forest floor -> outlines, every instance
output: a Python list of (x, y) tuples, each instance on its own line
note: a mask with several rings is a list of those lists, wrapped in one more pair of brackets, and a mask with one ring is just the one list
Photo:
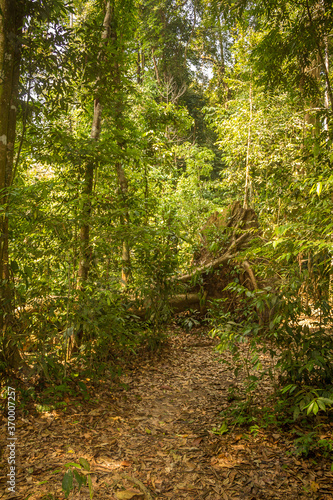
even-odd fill
[[(217, 342), (200, 329), (193, 333), (186, 333), (179, 329), (170, 338), (161, 355), (143, 356), (125, 369), (121, 377), (122, 387), (106, 379), (96, 388), (92, 398), (86, 401), (68, 397), (66, 411), (55, 411), (17, 415), (16, 444), (16, 499), (64, 499), (61, 485), (66, 463), (77, 462), (81, 456), (89, 462), (95, 500), (179, 499), (198, 500), (310, 499), (333, 500), (333, 474), (330, 461), (318, 456), (303, 458), (293, 454), (295, 435), (280, 428), (234, 427), (229, 423), (229, 431), (221, 435), (214, 433), (224, 422), (219, 413), (230, 405), (230, 387), (239, 383), (227, 367), (219, 361), (220, 356), (213, 348)], [(82, 487), (79, 494), (75, 489), (70, 495), (70, 499), (89, 499), (88, 487)], [(7, 472), (4, 466), (0, 479), (3, 486), (0, 498), (8, 498), (5, 485)], [(1, 423), (1, 440), (5, 450), (7, 421)], [(267, 384), (260, 388), (262, 398), (270, 390)]]

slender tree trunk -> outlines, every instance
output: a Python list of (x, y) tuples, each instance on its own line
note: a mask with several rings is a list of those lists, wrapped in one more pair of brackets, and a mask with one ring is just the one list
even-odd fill
[[(80, 233), (80, 259), (78, 276), (79, 286), (82, 288), (88, 277), (91, 260), (90, 233), (91, 207), (91, 197), (93, 189), (96, 166), (89, 162), (85, 168), (84, 181), (82, 219), (82, 223)], [(104, 28), (102, 35), (102, 41), (105, 46), (110, 38), (115, 45), (116, 51), (113, 68), (115, 88), (114, 92), (115, 96), (115, 122), (117, 130), (122, 130), (123, 106), (123, 100), (121, 90), (121, 72), (118, 59), (121, 55), (117, 47), (117, 36), (116, 31), (111, 29), (114, 12), (109, 0), (106, 6), (106, 12), (103, 24)], [(116, 171), (124, 209), (124, 214), (121, 221), (125, 229), (128, 222), (128, 210), (127, 206), (128, 184), (122, 164), (119, 160), (116, 164)], [(94, 102), (94, 113), (91, 134), (91, 139), (98, 141), (100, 136), (101, 126), (102, 109), (99, 96), (101, 92), (97, 85), (97, 90)], [(129, 246), (125, 235), (122, 245), (122, 284), (125, 286), (130, 275), (130, 257)], [(118, 140), (117, 144), (120, 150), (124, 147), (122, 140)], [(97, 84), (101, 78), (99, 76)], [(101, 59), (101, 52), (99, 56)]]
[[(319, 138), (320, 132), (320, 123), (318, 119), (317, 110), (319, 102), (317, 97), (313, 97), (309, 103), (308, 101), (308, 107), (305, 111), (304, 116), (303, 141), (303, 150), (307, 158), (308, 154), (316, 154)], [(319, 82), (320, 78), (320, 70), (321, 64), (318, 52), (311, 65), (303, 70), (307, 74), (316, 81)], [(303, 92), (303, 84), (301, 84), (300, 88)], [(303, 175), (305, 172), (303, 168)], [(310, 134), (309, 131), (309, 127), (310, 129)]]
[(252, 94), (252, 82), (250, 82), (249, 97), (249, 111), (250, 113), (249, 118), (248, 131), (247, 144), (246, 159), (245, 182), (244, 197), (243, 208), (248, 208), (250, 195), (251, 180), (250, 171), (250, 156), (251, 138), (252, 116), (253, 101)]
[(128, 200), (128, 182), (123, 168), (121, 163), (117, 161), (116, 166), (116, 173), (117, 171), (118, 182), (122, 200), (123, 210), (124, 212), (121, 218), (121, 222), (125, 232), (122, 243), (122, 266), (121, 283), (124, 287), (127, 285), (131, 275), (130, 249), (128, 241), (129, 212), (127, 198)]
[[(115, 165), (118, 182), (121, 204), (123, 212), (121, 216), (121, 222), (124, 232), (122, 243), (122, 262), (121, 285), (126, 288), (131, 275), (130, 249), (128, 240), (129, 224), (128, 193), (128, 181), (121, 161), (117, 161)], [(116, 106), (115, 122), (118, 130), (123, 130), (123, 101), (121, 85), (121, 74), (119, 65), (117, 60), (115, 73), (116, 79), (116, 90), (115, 94), (117, 99)], [(125, 145), (122, 139), (118, 139), (117, 144), (119, 151), (123, 150)]]
[[(308, 0), (307, 0), (306, 5), (308, 16), (309, 21), (311, 26), (317, 47), (318, 53), (318, 57), (325, 76), (326, 90), (328, 97), (329, 104), (333, 112), (333, 93), (329, 75), (329, 69), (325, 59), (325, 44), (323, 52), (323, 47), (322, 40), (316, 30), (312, 12), (309, 4)], [(321, 2), (315, 7), (319, 10), (325, 10), (323, 3)]]
[(142, 61), (142, 50), (140, 44), (138, 44), (137, 53), (137, 82), (138, 84), (142, 84), (142, 76), (143, 72)]
[(154, 49), (152, 49), (152, 57), (154, 65), (156, 79), (159, 86), (160, 84), (161, 86), (161, 82), (160, 78), (157, 64), (154, 53)]
[[(315, 111), (318, 106), (318, 99), (313, 99), (310, 104), (310, 108), (306, 111), (305, 116), (305, 123), (313, 125), (313, 129), (312, 136), (315, 137), (318, 135), (319, 131), (318, 127), (319, 127), (318, 119)], [(313, 62), (312, 66), (309, 68), (307, 68), (307, 72), (314, 80), (319, 81), (320, 79), (320, 67), (321, 65), (319, 55), (317, 54), (316, 58)]]
[(186, 42), (184, 53), (184, 63), (186, 67), (187, 61), (187, 53), (189, 45), (192, 39), (193, 35), (195, 31), (196, 26), (197, 14), (196, 9), (196, 5), (194, 5), (193, 18), (193, 22), (192, 29), (188, 38)]
[[(80, 256), (78, 276), (78, 285), (82, 288), (88, 277), (91, 260), (90, 235), (91, 205), (91, 197), (93, 190), (96, 165), (89, 160), (85, 167), (84, 178), (84, 186), (82, 194), (83, 199), (82, 218), (82, 222), (80, 232)], [(97, 90), (94, 102), (94, 112), (91, 132), (90, 136), (92, 140), (97, 141), (99, 140), (101, 129), (101, 125), (102, 109), (99, 96), (100, 90), (97, 85)], [(106, 45), (111, 33), (111, 5), (109, 0), (106, 6), (106, 11), (103, 24), (102, 41), (104, 45)], [(98, 78), (97, 84), (99, 83), (100, 78)], [(101, 58), (101, 52), (99, 56)]]
[(25, 6), (25, 0), (0, 0), (0, 136), (0, 205), (1, 209), (0, 222), (0, 327), (2, 333), (2, 344), (6, 361), (9, 366), (15, 368), (20, 363), (21, 359), (16, 343), (11, 334), (11, 325), (13, 318), (13, 295), (9, 280), (8, 228), (9, 224), (8, 213), (9, 196), (13, 177), (14, 150), (16, 131), (16, 123), (18, 103), (18, 93), (22, 40), (22, 28)]
[(225, 72), (225, 61), (224, 54), (223, 39), (222, 28), (220, 16), (219, 14), (218, 17), (217, 21), (218, 27), (218, 34), (220, 50), (220, 74), (222, 79), (223, 79)]
[[(121, 217), (121, 223), (124, 230), (124, 234), (122, 244), (122, 263), (121, 286), (126, 287), (131, 276), (130, 249), (128, 239), (129, 214), (128, 203), (128, 181), (121, 161), (117, 161), (115, 164), (123, 213)], [(116, 57), (114, 63), (115, 113), (115, 125), (118, 130), (123, 130), (124, 108), (124, 95), (122, 85), (122, 61), (123, 49), (121, 46), (116, 48), (118, 48)], [(117, 145), (120, 153), (125, 147), (124, 140), (121, 138), (117, 140)], [(111, 36), (113, 37), (115, 45), (117, 46), (117, 34), (115, 31)]]
[[(324, 39), (325, 49), (325, 62), (326, 74), (330, 75), (329, 74), (329, 54), (328, 39), (326, 35)], [(325, 108), (328, 110), (330, 106), (329, 97), (329, 89), (328, 84), (326, 79), (326, 81), (324, 101)], [(326, 115), (324, 122), (324, 128), (327, 133), (328, 131), (328, 118)]]
[(18, 102), (18, 86), (19, 82), (22, 36), (22, 29), (24, 6), (24, 2), (12, 0), (0, 0), (0, 127), (0, 204), (1, 208), (0, 225), (0, 277), (1, 281), (0, 294), (0, 328), (4, 327), (11, 314), (11, 293), (9, 283), (8, 250), (8, 213), (9, 191), (12, 181), (14, 157), (14, 149), (16, 130), (16, 121)]

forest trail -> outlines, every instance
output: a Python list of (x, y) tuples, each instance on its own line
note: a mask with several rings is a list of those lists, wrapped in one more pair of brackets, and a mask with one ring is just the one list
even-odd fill
[[(179, 330), (177, 335), (172, 336), (162, 355), (139, 360), (121, 376), (122, 388), (111, 387), (107, 380), (97, 389), (95, 402), (86, 401), (80, 409), (73, 400), (69, 402), (66, 412), (56, 411), (18, 418), (17, 475), (17, 499), (62, 499), (61, 483), (65, 470), (64, 465), (84, 457), (90, 464), (95, 500), (177, 499), (200, 500), (309, 499), (326, 500), (333, 499), (333, 475), (328, 461), (313, 461), (288, 454), (292, 447), (293, 437), (280, 431), (267, 431), (250, 432), (249, 428), (233, 429), (222, 435), (215, 435), (212, 429), (219, 428), (223, 421), (220, 412), (228, 406), (228, 387), (235, 382), (225, 366), (218, 362), (218, 355), (213, 347), (216, 342), (200, 331), (188, 334)], [(80, 493), (72, 492), (69, 499), (89, 499), (88, 489), (83, 487)], [(6, 433), (2, 425), (2, 437)]]

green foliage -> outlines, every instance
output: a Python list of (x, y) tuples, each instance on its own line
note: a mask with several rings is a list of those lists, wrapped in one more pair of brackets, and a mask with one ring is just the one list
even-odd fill
[[(252, 390), (261, 386), (264, 376), (269, 375), (275, 387), (275, 409), (279, 421), (289, 425), (296, 419), (303, 424), (307, 419), (313, 421), (317, 414), (331, 413), (333, 369), (331, 326), (331, 261), (332, 257), (331, 226), (332, 195), (330, 177), (332, 146), (330, 139), (330, 104), (327, 100), (329, 83), (318, 48), (331, 29), (331, 16), (313, 2), (303, 3), (267, 2), (251, 4), (245, 1), (232, 6), (227, 2), (224, 14), (234, 29), (235, 38), (229, 49), (234, 61), (225, 71), (225, 81), (231, 91), (227, 103), (211, 95), (205, 109), (207, 121), (217, 134), (217, 140), (225, 166), (221, 173), (220, 182), (226, 198), (230, 202), (241, 197), (244, 188), (246, 165), (249, 169), (250, 203), (257, 213), (262, 230), (261, 235), (244, 257), (250, 262), (258, 283), (258, 290), (248, 290), (232, 277), (225, 291), (231, 293), (233, 308), (228, 310), (225, 301), (212, 307), (210, 316), (213, 332), (220, 340), (218, 348), (222, 354), (227, 348), (233, 355), (228, 367), (246, 378), (240, 401), (235, 387), (230, 390), (229, 401), (235, 413), (244, 404), (250, 406)], [(260, 354), (269, 355), (272, 361), (265, 369), (255, 364)], [(251, 412), (247, 410), (237, 423), (249, 423)], [(319, 64), (322, 71), (321, 75), (313, 69)], [(331, 49), (331, 41), (325, 48)]]
[[(119, 359), (126, 354), (135, 355), (141, 346), (156, 351), (166, 342), (165, 325), (172, 315), (169, 298), (186, 290), (174, 277), (189, 270), (203, 235), (210, 255), (218, 256), (231, 234), (214, 228), (202, 229), (209, 215), (244, 197), (245, 174), (248, 170), (249, 202), (258, 215), (261, 233), (246, 252), (238, 257), (223, 299), (212, 301), (209, 312), (213, 335), (219, 338), (218, 352), (231, 351), (232, 360), (225, 361), (236, 377), (244, 377), (245, 387), (230, 386), (228, 397), (233, 423), (249, 424), (258, 432), (253, 400), (266, 375), (275, 383), (276, 415), (262, 408), (264, 425), (311, 421), (323, 414), (330, 415), (333, 397), (332, 318), (332, 165), (333, 161), (331, 71), (323, 62), (326, 53), (332, 66), (332, 10), (327, 2), (235, 2), (113, 1), (110, 33), (103, 39), (106, 2), (53, 0), (49, 2), (28, 2), (24, 25), (16, 150), (17, 154), (8, 207), (0, 207), (9, 217), (10, 298), (13, 312), (1, 340), (3, 351), (0, 367), (9, 372), (14, 364), (6, 354), (15, 345), (22, 359), (18, 374), (27, 382), (20, 394), (23, 409), (33, 399), (40, 410), (66, 406), (65, 398), (80, 393), (83, 399), (90, 398), (85, 379), (101, 377), (106, 369), (115, 379), (120, 374)], [(76, 484), (79, 489), (91, 479), (78, 471), (83, 464), (70, 464), (62, 485), (67, 498)], [(308, 433), (297, 438), (296, 445), (303, 454), (315, 448), (331, 452), (331, 443)], [(243, 260), (250, 261), (258, 284), (257, 290), (241, 281)], [(102, 105), (99, 141), (93, 140), (91, 134), (95, 105)], [(188, 331), (199, 323), (197, 311), (191, 311), (179, 321)], [(78, 272), (84, 256), (90, 267), (83, 284)], [(269, 355), (273, 363), (262, 368), (260, 355)], [(206, 285), (200, 275), (192, 283), (201, 290)], [(90, 168), (93, 174), (89, 193), (86, 173)], [(212, 431), (221, 434), (228, 431), (226, 423)], [(125, 267), (130, 277), (125, 285), (121, 277)], [(123, 257), (125, 246), (129, 255), (126, 264)]]
[(329, 386), (324, 389), (316, 389), (312, 386), (304, 386), (300, 387), (290, 383), (281, 390), (281, 394), (287, 394), (292, 402), (293, 417), (295, 421), (299, 417), (300, 413), (306, 411), (306, 415), (316, 415), (321, 410), (325, 412), (333, 405), (333, 385)]
[[(82, 486), (88, 486), (89, 490), (90, 498), (91, 500), (93, 497), (93, 488), (90, 473), (90, 466), (87, 460), (81, 457), (79, 460), (79, 463), (73, 463), (71, 462), (64, 465), (68, 469), (63, 478), (62, 483), (62, 489), (65, 494), (65, 498), (68, 498), (72, 490), (76, 487), (79, 493)], [(82, 468), (89, 473), (87, 474), (80, 472)]]
[(181, 315), (177, 317), (177, 322), (183, 329), (187, 331), (191, 331), (194, 327), (198, 326), (201, 324), (200, 317), (200, 311), (196, 310), (189, 309), (186, 313)]
[[(220, 342), (217, 348), (219, 352), (230, 351), (232, 355), (232, 361), (221, 360), (231, 366), (236, 377), (241, 372), (245, 380), (245, 392), (250, 403), (251, 401), (251, 392), (260, 385), (265, 375), (269, 375), (273, 382), (276, 372), (279, 376), (279, 383), (285, 385), (280, 393), (277, 385), (276, 396), (284, 400), (283, 411), (290, 413), (295, 421), (302, 414), (310, 417), (320, 412), (329, 411), (332, 404), (332, 381), (333, 377), (332, 340), (330, 333), (326, 326), (330, 319), (330, 309), (325, 307), (326, 302), (323, 300), (317, 304), (321, 309), (319, 326), (300, 325), (300, 317), (308, 312), (309, 307), (303, 304), (300, 296), (295, 295), (295, 290), (301, 286), (302, 281), (297, 281), (297, 275), (291, 274), (279, 294), (269, 287), (261, 290), (250, 291), (236, 282), (232, 282), (226, 287), (238, 296), (239, 304), (234, 313), (220, 311), (218, 319), (214, 308), (211, 313), (212, 317), (211, 322), (215, 327), (212, 331), (212, 336), (219, 336)], [(259, 361), (259, 353), (268, 354), (272, 360), (272, 365), (263, 370)], [(289, 274), (292, 268), (289, 264), (288, 268)], [(235, 399), (232, 395), (231, 400)]]
[(225, 350), (230, 350), (232, 357), (232, 361), (222, 360), (232, 369), (236, 378), (242, 370), (246, 383), (246, 392), (251, 400), (251, 392), (256, 388), (262, 377), (259, 373), (261, 366), (258, 355), (259, 349), (257, 345), (260, 329), (258, 322), (258, 315), (263, 307), (264, 301), (267, 297), (267, 294), (252, 292), (235, 281), (229, 284), (226, 288), (236, 294), (240, 300), (233, 313), (229, 312), (225, 312), (221, 308), (218, 318), (214, 307), (211, 311), (211, 321), (215, 326), (211, 333), (214, 338), (216, 336), (221, 340), (216, 349), (222, 354)]
[(212, 432), (217, 435), (221, 435), (220, 436), (228, 432), (229, 430), (227, 425), (226, 422), (224, 422), (219, 426), (221, 427), (216, 427), (212, 428)]
[(318, 436), (318, 432), (314, 431), (303, 432), (298, 430), (294, 430), (294, 432), (298, 437), (294, 440), (295, 452), (298, 455), (308, 456), (310, 454), (319, 453), (332, 460), (333, 460), (333, 443), (331, 439), (322, 438), (322, 439)]

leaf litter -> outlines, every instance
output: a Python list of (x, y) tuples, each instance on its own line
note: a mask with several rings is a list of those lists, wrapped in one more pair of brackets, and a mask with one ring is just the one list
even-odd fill
[[(323, 457), (299, 458), (293, 454), (293, 437), (287, 431), (258, 429), (254, 434), (240, 427), (226, 429), (219, 413), (230, 405), (228, 389), (240, 382), (220, 363), (214, 347), (218, 341), (210, 339), (205, 332), (199, 329), (194, 333), (186, 333), (177, 328), (177, 335), (171, 336), (162, 356), (146, 356), (125, 367), (120, 386), (107, 379), (95, 388), (95, 401), (86, 401), (80, 409), (73, 400), (67, 407), (66, 412), (57, 411), (17, 418), (17, 455), (16, 498), (35, 500), (63, 500), (61, 485), (66, 463), (77, 463), (82, 456), (90, 465), (95, 500), (179, 499), (198, 500), (281, 500), (290, 499), (333, 500), (333, 474), (330, 461)], [(3, 452), (1, 480), (3, 486), (0, 498), (10, 498), (6, 493), (6, 456)], [(83, 486), (80, 492), (72, 491), (70, 499), (89, 499), (89, 489)], [(2, 421), (1, 426), (2, 450), (6, 449), (6, 433), (7, 421)], [(260, 389), (269, 392), (268, 386)], [(327, 432), (332, 436), (332, 426)]]

